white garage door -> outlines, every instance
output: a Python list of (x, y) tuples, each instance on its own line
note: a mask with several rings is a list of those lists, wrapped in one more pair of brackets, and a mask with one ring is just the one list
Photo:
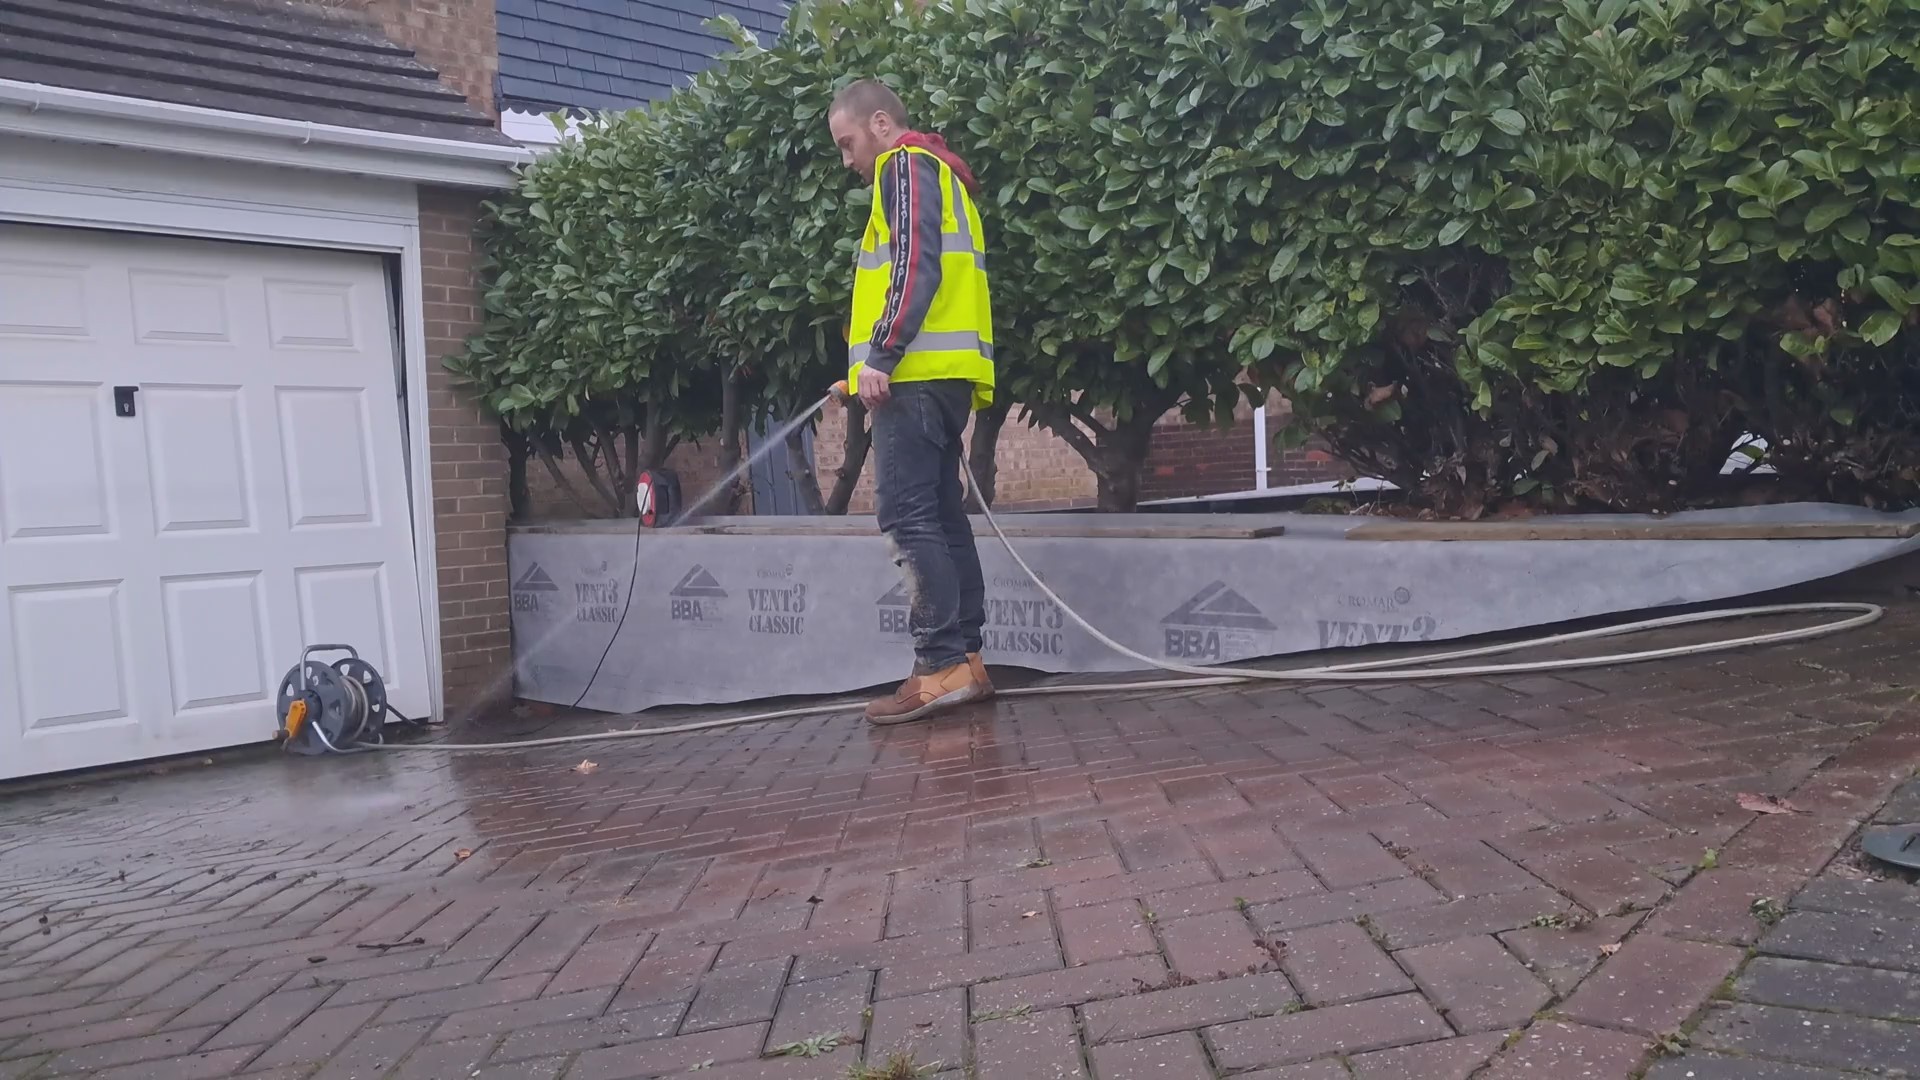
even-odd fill
[[(412, 716), (426, 715), (428, 694), (387, 282), (377, 256), (0, 224), (0, 695), (0, 779), (261, 741), (273, 737), (275, 688), (306, 642), (351, 642), (388, 677), (395, 706)], [(131, 416), (115, 403), (131, 396)]]

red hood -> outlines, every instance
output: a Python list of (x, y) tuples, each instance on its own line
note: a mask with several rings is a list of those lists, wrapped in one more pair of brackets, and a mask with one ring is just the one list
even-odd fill
[(949, 148), (940, 135), (909, 131), (897, 140), (895, 147), (916, 147), (929, 151), (944, 161), (971, 193), (978, 196), (978, 183), (968, 166), (956, 153)]

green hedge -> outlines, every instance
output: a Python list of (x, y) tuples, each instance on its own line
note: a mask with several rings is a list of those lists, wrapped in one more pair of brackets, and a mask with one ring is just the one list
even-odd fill
[(1474, 516), (1507, 499), (1549, 507), (1661, 508), (1735, 497), (1719, 468), (1744, 433), (1765, 437), (1778, 493), (1899, 505), (1915, 498), (1913, 328), (1920, 287), (1914, 177), (1920, 176), (1920, 4), (1910, 0), (1613, 0), (1597, 5), (1506, 0), (1311, 0), (1210, 7), (1164, 0), (979, 0), (912, 13), (861, 0), (800, 5), (780, 41), (742, 50), (649, 114), (616, 118), (536, 163), (496, 217), (488, 328), (456, 366), (516, 428), (564, 431), (595, 415), (692, 435), (714, 431), (728, 379), (748, 409), (789, 414), (839, 373), (853, 243), (868, 196), (841, 168), (823, 114), (837, 85), (874, 75), (899, 88), (921, 126), (942, 132), (983, 179), (1004, 388), (1099, 469), (1106, 505), (1127, 504), (1153, 419), (1175, 406), (1200, 421), (1229, 416), (1245, 372), (1288, 395), (1300, 420), (1288, 434), (1320, 430), (1343, 455), (1443, 512)]

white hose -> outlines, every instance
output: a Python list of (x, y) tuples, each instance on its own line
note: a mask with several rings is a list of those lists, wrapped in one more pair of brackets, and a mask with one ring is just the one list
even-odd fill
[[(1402, 658), (1278, 670), (1238, 667), (1200, 667), (1153, 657), (1126, 646), (1095, 627), (1045, 583), (1015, 548), (990, 509), (976, 498), (991, 529), (1018, 566), (1065, 615), (1103, 645), (1148, 667), (1190, 676), (1182, 679), (1036, 686), (999, 691), (998, 697), (1013, 697), (1198, 688), (1252, 682), (1370, 682), (1411, 681), (1563, 671), (1710, 654), (1754, 646), (1809, 640), (1869, 625), (1884, 617), (1883, 607), (1869, 603), (1835, 602), (1776, 604), (1680, 614), (1531, 639)], [(1849, 617), (1809, 626), (1686, 645), (1568, 659), (1438, 668), (1429, 665), (1694, 624), (1747, 617), (1819, 613), (1849, 613)], [(499, 743), (383, 743), (378, 749), (453, 752), (507, 751), (639, 737), (674, 735), (765, 722), (844, 713), (864, 703), (845, 700), (831, 703), (733, 716), (683, 724)], [(972, 491), (979, 487), (963, 457), (963, 470)]]

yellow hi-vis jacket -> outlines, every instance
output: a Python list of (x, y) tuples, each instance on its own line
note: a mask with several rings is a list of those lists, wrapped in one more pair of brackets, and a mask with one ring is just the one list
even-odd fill
[(926, 149), (910, 146), (887, 151), (877, 159), (871, 210), (858, 253), (849, 338), (849, 387), (856, 387), (861, 369), (869, 364), (898, 382), (964, 379), (973, 383), (973, 408), (979, 411), (992, 403), (994, 382), (992, 319), (981, 219), (970, 195), (948, 164)]

